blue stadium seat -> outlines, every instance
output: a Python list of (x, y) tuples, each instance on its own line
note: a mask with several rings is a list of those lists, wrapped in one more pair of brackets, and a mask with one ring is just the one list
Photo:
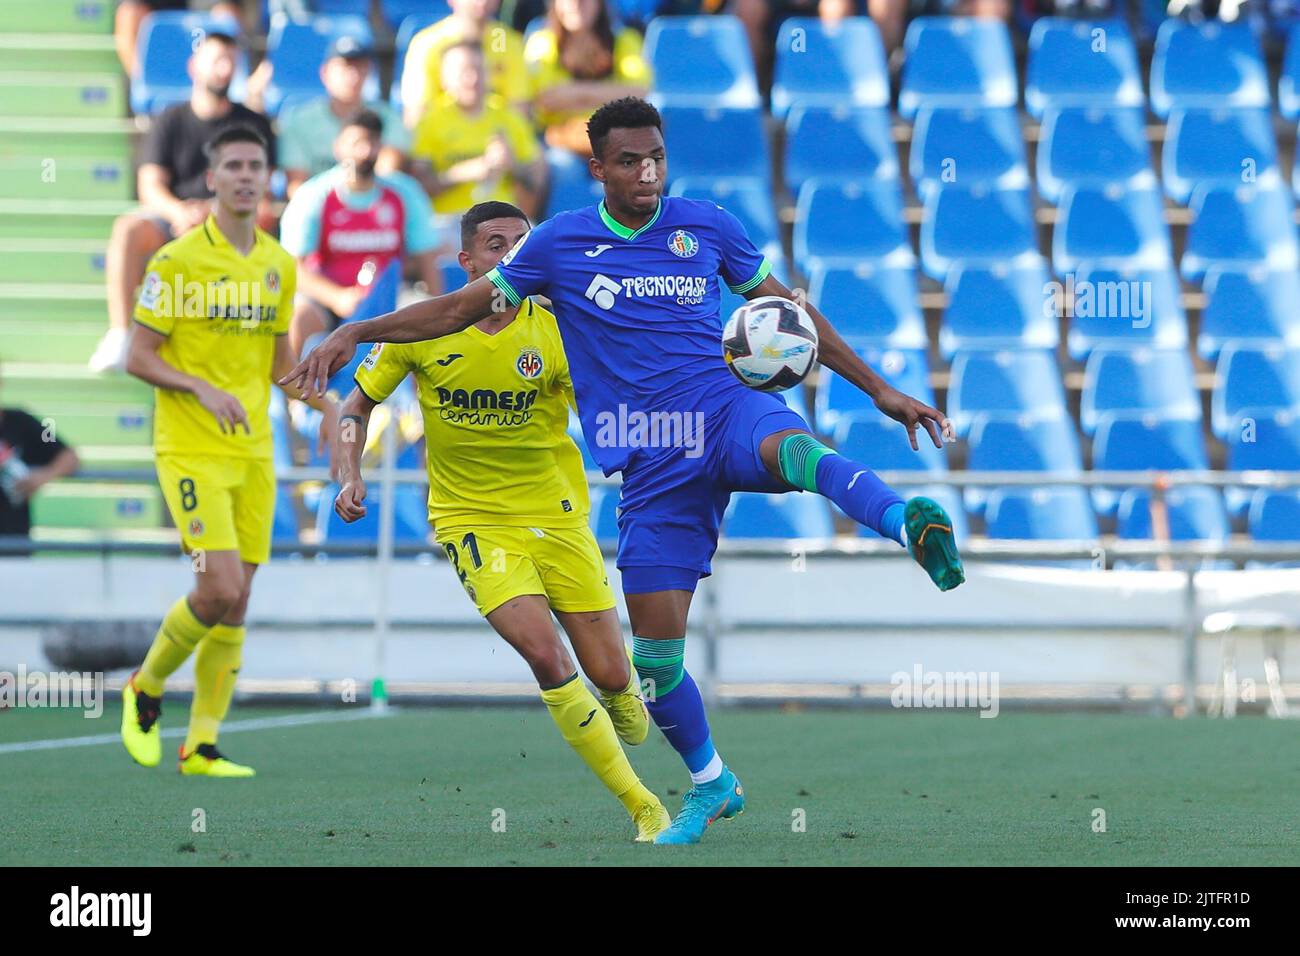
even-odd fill
[(1055, 318), (1044, 315), (1044, 290), (1049, 280), (1044, 261), (1039, 259), (1008, 266), (1000, 263), (976, 266), (957, 266), (949, 272), (945, 285), (948, 303), (939, 332), (940, 353), (949, 360), (957, 350), (1055, 349), (1059, 340), (1058, 324)]
[[(367, 19), (354, 16), (317, 16), (305, 24), (278, 17), (274, 18), (267, 40), (267, 55), (273, 65), (273, 74), (265, 93), (266, 112), (276, 116), (289, 97), (297, 99), (326, 95), (319, 74), (324, 53), (336, 37), (347, 35), (366, 45), (373, 45), (373, 36)], [(370, 101), (379, 99), (381, 94), (377, 64), (373, 63), (362, 92), (363, 99)]]
[(1206, 273), (1203, 286), (1206, 297), (1198, 340), (1198, 351), (1202, 358), (1213, 361), (1228, 342), (1257, 348), (1277, 344), (1300, 348), (1300, 315), (1295, 307), (1300, 301), (1300, 275), (1290, 270), (1272, 270), (1262, 266), (1213, 267)]
[[(1164, 494), (1168, 518), (1169, 540), (1225, 542), (1230, 535), (1230, 523), (1222, 495), (1216, 488), (1200, 486), (1182, 486), (1168, 489)], [(1116, 516), (1118, 538), (1148, 540), (1153, 537), (1153, 525), (1150, 508), (1151, 490), (1144, 488), (1133, 488), (1124, 492), (1119, 501)]]
[(589, 523), (599, 543), (606, 546), (616, 545), (619, 537), (617, 521), (617, 513), (620, 501), (620, 491), (618, 486), (610, 485), (597, 485), (590, 488), (591, 513)]
[(399, 445), (394, 467), (400, 469), (420, 469), (427, 466), (426, 446), (422, 436), (413, 441), (406, 441)]
[(1249, 509), (1248, 527), (1251, 538), (1256, 541), (1276, 541), (1295, 542), (1300, 541), (1300, 489), (1273, 490), (1259, 489), (1252, 497)]
[(797, 195), (803, 184), (812, 178), (853, 180), (876, 179), (896, 179), (898, 174), (897, 148), (892, 138), (888, 109), (876, 107), (813, 107), (794, 105), (788, 114), (786, 124), (783, 172), (785, 184), (791, 193)]
[(1145, 113), (1140, 109), (1115, 107), (1111, 108), (1072, 107), (1048, 110), (1042, 121), (1036, 164), (1038, 188), (1044, 200), (1054, 204), (1059, 202), (1067, 186), (1118, 182), (1127, 189), (1149, 188), (1156, 184), (1145, 129)]
[[(193, 86), (188, 74), (188, 61), (194, 48), (196, 36), (212, 30), (236, 36), (241, 34), (240, 24), (232, 20), (214, 17), (208, 14), (177, 11), (155, 11), (145, 17), (136, 42), (139, 74), (130, 78), (130, 103), (132, 111), (140, 116), (156, 113), (171, 105), (189, 100)], [(242, 100), (248, 73), (246, 56), (241, 52), (237, 59), (236, 75), (231, 87), (232, 99)]]
[(272, 542), (284, 542), (297, 543), (299, 539), (298, 519), (291, 493), (285, 485), (277, 485), (273, 519), (272, 536)]
[(1069, 353), (1074, 360), (1084, 361), (1094, 348), (1185, 348), (1188, 343), (1187, 319), (1182, 305), (1180, 282), (1171, 265), (1158, 268), (1114, 269), (1083, 266), (1075, 273), (1068, 340)]
[(561, 148), (547, 148), (545, 153), (549, 171), (549, 183), (545, 218), (549, 219), (557, 213), (597, 204), (603, 197), (603, 186), (591, 176), (586, 161), (579, 158), (569, 150)]
[[(1109, 412), (1100, 416), (1093, 445), (1093, 471), (1165, 471), (1206, 470), (1209, 464), (1200, 420), (1166, 420), (1158, 415), (1140, 412)], [(1113, 515), (1121, 490), (1109, 487), (1094, 487), (1093, 492), (1094, 506), (1100, 515)]]
[(869, 17), (849, 17), (834, 25), (825, 25), (817, 17), (791, 17), (782, 23), (777, 37), (770, 111), (780, 120), (796, 105), (824, 107), (841, 105), (875, 107), (888, 107), (890, 100), (889, 72), (879, 30)]
[(1074, 487), (995, 488), (989, 496), (985, 511), (986, 534), (990, 539), (1035, 540), (1092, 540), (1098, 536), (1097, 522), (1087, 495), (1082, 488)]
[(763, 185), (748, 179), (734, 179), (712, 176), (708, 177), (675, 177), (668, 194), (692, 199), (712, 201), (734, 215), (741, 223), (752, 243), (775, 263), (784, 256), (780, 243), (779, 227), (769, 190)]
[(792, 493), (779, 495), (770, 495), (752, 492), (739, 492), (732, 495), (722, 520), (722, 532), (725, 537), (735, 539), (825, 538), (834, 536), (833, 526), (826, 501), (820, 495)]
[(846, 342), (855, 348), (874, 347), (923, 350), (928, 347), (928, 339), (918, 301), (915, 270), (908, 268), (878, 268), (868, 262), (855, 267), (815, 268), (810, 276), (809, 299), (828, 318)]
[(369, 14), (370, 6), (369, 0), (309, 0), (309, 5), (313, 15), (337, 16), (343, 15), (367, 18)]
[(1184, 349), (1143, 349), (1096, 349), (1090, 354), (1085, 368), (1080, 417), (1081, 430), (1087, 435), (1093, 435), (1103, 414), (1110, 411), (1147, 412), (1169, 420), (1178, 419), (1201, 421), (1201, 404), (1196, 388), (1190, 354)]
[(1009, 33), (1004, 23), (994, 19), (959, 17), (920, 17), (909, 23), (904, 40), (905, 56), (898, 105), (899, 114), (910, 120), (921, 107), (1014, 107), (1018, 100), (1018, 84)]
[(438, 257), (438, 266), (442, 276), (444, 293), (452, 291), (465, 285), (467, 277), (456, 258), (446, 255)]
[(957, 435), (963, 437), (969, 433), (974, 417), (981, 412), (996, 412), (1027, 415), (1037, 418), (1065, 417), (1067, 413), (1061, 373), (1053, 353), (1046, 350), (959, 351), (953, 356), (947, 401), (949, 418)]
[(982, 185), (999, 189), (1025, 189), (1029, 184), (1024, 143), (1017, 111), (1012, 107), (991, 109), (925, 107), (916, 113), (909, 160), (909, 173), (918, 194), (953, 183), (969, 186)]
[[(969, 449), (967, 468), (974, 471), (1078, 472), (1083, 469), (1079, 445), (1073, 422), (1067, 415), (1040, 416), (996, 413), (981, 413), (973, 417), (968, 438)], [(982, 513), (987, 501), (988, 489), (973, 487), (965, 491), (965, 506), (976, 514)]]
[(1237, 419), (1223, 438), (1228, 450), (1228, 470), (1269, 470), (1300, 471), (1300, 414), (1295, 409), (1261, 408), (1247, 407), (1239, 410)]
[[(377, 480), (367, 486), (366, 516), (350, 524), (345, 522), (335, 513), (333, 505), (339, 489), (335, 484), (328, 485), (322, 492), (318, 503), (316, 529), (321, 541), (378, 541), (380, 518), (384, 505)], [(421, 486), (399, 485), (395, 487), (394, 542), (423, 542), (429, 540), (427, 489)]]
[(759, 109), (761, 102), (750, 46), (741, 22), (732, 15), (656, 17), (647, 26), (642, 54), (653, 70), (655, 105), (670, 103), (702, 106)]
[(799, 193), (793, 239), (794, 258), (798, 269), (808, 276), (818, 266), (855, 265), (863, 260), (872, 260), (880, 266), (910, 267), (914, 259), (902, 219), (902, 202), (898, 184), (892, 181), (866, 181), (859, 184), (814, 179), (806, 182)]
[(1132, 268), (1161, 268), (1172, 263), (1168, 230), (1164, 222), (1162, 198), (1154, 188), (1131, 189), (1113, 184), (1068, 186), (1062, 194), (1058, 218), (1053, 231), (1052, 255), (1054, 271), (1062, 276), (1075, 271), (1085, 262)]
[(1161, 118), (1167, 117), (1173, 109), (1192, 107), (1267, 108), (1271, 105), (1267, 73), (1259, 43), (1248, 23), (1226, 24), (1214, 21), (1197, 25), (1171, 17), (1164, 21), (1158, 30), (1151, 64), (1150, 93), (1152, 111)]
[(1267, 185), (1280, 182), (1276, 144), (1271, 113), (1267, 108), (1252, 109), (1192, 108), (1173, 110), (1169, 116), (1162, 156), (1163, 178), (1166, 194), (1176, 202), (1186, 204), (1196, 186), (1202, 184), (1234, 186), (1244, 181)]
[(704, 178), (725, 174), (728, 178), (749, 178), (765, 184), (771, 182), (771, 159), (761, 111), (756, 108), (730, 108), (665, 105), (660, 109), (671, 178), (686, 176)]
[(1249, 407), (1258, 410), (1300, 409), (1300, 350), (1276, 346), (1256, 348), (1233, 343), (1225, 347), (1219, 356), (1211, 399), (1211, 422), (1214, 433), (1226, 441), (1242, 410)]
[[(859, 353), (865, 362), (882, 376), (893, 387), (933, 406), (934, 398), (929, 379), (929, 368), (925, 351), (867, 349)], [(822, 433), (833, 434), (841, 419), (846, 416), (884, 418), (869, 397), (847, 381), (828, 369), (824, 368), (815, 399), (817, 426)]]
[(945, 452), (934, 447), (933, 443), (922, 434), (918, 434), (919, 449), (914, 451), (911, 447), (906, 429), (898, 423), (877, 414), (873, 416), (850, 415), (840, 418), (834, 433), (835, 448), (843, 455), (865, 464), (876, 471), (910, 471), (940, 473), (947, 471)]
[(443, 18), (446, 14), (422, 10), (408, 14), (403, 18), (396, 30), (394, 45), (393, 73), (389, 97), (391, 105), (399, 110), (401, 106), (401, 85), (405, 64), (406, 54), (411, 41), (415, 34)]
[(1189, 206), (1193, 219), (1188, 231), (1186, 248), (1180, 265), (1183, 276), (1192, 281), (1199, 281), (1212, 266), (1248, 265), (1263, 264), (1275, 269), (1295, 270), (1300, 267), (1300, 252), (1293, 215), (1293, 204), (1289, 191), (1280, 186), (1224, 186), (1204, 185), (1194, 191)]
[(952, 185), (929, 191), (925, 198), (920, 235), (921, 263), (924, 273), (941, 282), (953, 266), (1003, 263), (1013, 264), (1032, 261), (1038, 257), (1036, 231), (1030, 198), (1026, 190), (1000, 190), (977, 186)]
[(1028, 113), (1041, 120), (1049, 110), (1071, 107), (1142, 107), (1145, 102), (1135, 46), (1125, 24), (1117, 20), (1094, 22), (1063, 18), (1042, 17), (1035, 22), (1029, 37), (1025, 101)]
[(1300, 117), (1300, 41), (1300, 21), (1295, 21), (1290, 28), (1278, 83), (1278, 104), (1280, 115), (1293, 123)]
[[(427, 19), (430, 23), (443, 18), (450, 14), (450, 7), (446, 0), (380, 0), (380, 7), (384, 20), (393, 31), (397, 32), (410, 16), (420, 16)], [(369, 2), (363, 4), (368, 8)]]

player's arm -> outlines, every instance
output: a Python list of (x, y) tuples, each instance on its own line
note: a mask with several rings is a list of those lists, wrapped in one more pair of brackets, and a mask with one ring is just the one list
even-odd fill
[(371, 415), (377, 403), (355, 386), (340, 408), (338, 476), (341, 487), (334, 504), (335, 511), (347, 524), (366, 516), (365, 500), (366, 488), (361, 471), (361, 460), (366, 440)]
[(175, 368), (158, 353), (168, 336), (137, 321), (129, 344), (126, 367), (128, 373), (156, 387), (194, 395), (200, 405), (216, 417), (223, 433), (234, 433), (238, 425), (242, 425), (247, 434), (250, 430), (246, 412), (238, 398), (213, 386), (204, 380)]
[[(339, 415), (336, 403), (330, 398), (323, 396), (308, 396), (301, 399), (311, 407), (321, 412), (322, 416), (318, 436), (317, 455), (328, 447), (331, 465), (331, 474), (336, 473), (338, 468), (338, 451), (337, 442)], [(294, 365), (294, 355), (287, 335), (277, 335), (271, 380), (276, 383)], [(283, 386), (279, 386), (290, 399), (300, 397)]]
[(893, 388), (860, 357), (842, 338), (821, 312), (805, 298), (800, 299), (778, 279), (770, 274), (744, 295), (748, 299), (769, 295), (800, 301), (815, 323), (819, 339), (819, 361), (871, 397), (882, 412), (907, 427), (913, 450), (919, 450), (916, 432), (918, 425), (924, 427), (936, 448), (942, 448), (942, 436), (948, 425), (946, 417), (938, 410)]
[(291, 387), (305, 394), (323, 395), (329, 378), (352, 358), (359, 344), (365, 342), (384, 342), (403, 343), (427, 340), (454, 333), (509, 307), (509, 303), (488, 278), (482, 277), (450, 293), (413, 303), (401, 309), (373, 319), (342, 324), (285, 375), (278, 380), (280, 385)]

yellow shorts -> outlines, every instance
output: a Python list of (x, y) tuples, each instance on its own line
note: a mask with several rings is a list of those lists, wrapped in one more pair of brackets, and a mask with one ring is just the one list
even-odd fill
[(475, 527), (438, 527), (435, 534), (472, 601), (484, 616), (517, 596), (533, 594), (544, 595), (554, 610), (574, 613), (609, 609), (616, 605), (603, 558), (593, 534), (587, 526), (548, 529), (494, 525)]
[(269, 559), (276, 493), (274, 467), (271, 459), (248, 459), (195, 455), (158, 455), (157, 471), (162, 492), (187, 552), (237, 550), (243, 561), (262, 565)]

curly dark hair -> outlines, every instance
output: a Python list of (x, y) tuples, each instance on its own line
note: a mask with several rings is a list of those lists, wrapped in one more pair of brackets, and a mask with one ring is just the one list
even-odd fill
[(588, 120), (587, 129), (589, 140), (594, 156), (598, 159), (602, 158), (605, 143), (611, 130), (617, 128), (639, 128), (654, 127), (662, 131), (662, 122), (658, 110), (646, 100), (633, 96), (610, 101), (598, 108)]

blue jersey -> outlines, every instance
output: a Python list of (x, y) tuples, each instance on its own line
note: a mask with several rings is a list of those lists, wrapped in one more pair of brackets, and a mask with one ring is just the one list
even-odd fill
[(601, 439), (602, 425), (637, 415), (708, 412), (737, 389), (746, 389), (727, 371), (722, 356), (719, 282), (724, 281), (740, 295), (762, 283), (772, 266), (756, 249), (734, 216), (712, 202), (664, 196), (654, 216), (640, 229), (630, 230), (610, 217), (603, 204), (560, 214), (529, 231), (487, 276), (514, 305), (533, 294), (548, 296), (561, 331), (585, 436), (596, 461), (608, 475), (625, 467), (631, 448)]

